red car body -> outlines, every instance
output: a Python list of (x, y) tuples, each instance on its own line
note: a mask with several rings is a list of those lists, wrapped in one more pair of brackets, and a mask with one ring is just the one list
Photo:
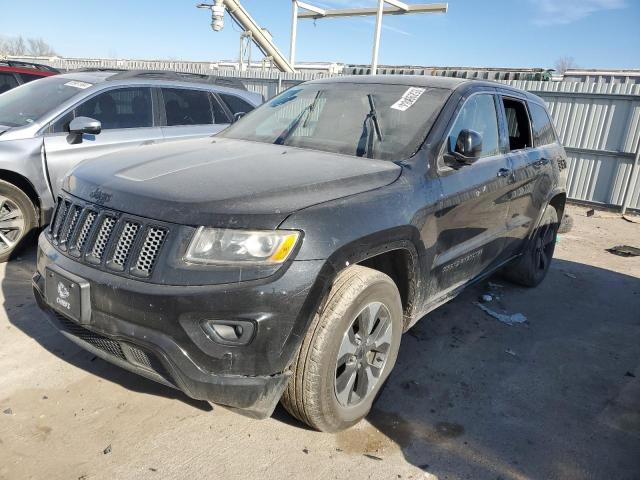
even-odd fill
[(9, 60), (0, 60), (0, 94), (5, 92), (20, 85), (37, 79), (54, 75), (61, 72), (51, 67), (39, 64)]

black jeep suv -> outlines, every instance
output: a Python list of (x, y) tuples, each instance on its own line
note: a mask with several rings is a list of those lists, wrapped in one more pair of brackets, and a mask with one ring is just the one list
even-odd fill
[(51, 226), (41, 236), (33, 284), (38, 303), (66, 336), (100, 357), (149, 378), (181, 389), (189, 396), (233, 407), (255, 417), (268, 417), (280, 399), (291, 414), (319, 430), (335, 431), (349, 427), (365, 416), (395, 364), (403, 333), (425, 314), (457, 295), (464, 287), (498, 269), (520, 284), (534, 286), (542, 281), (552, 260), (558, 222), (564, 212), (566, 157), (541, 98), (497, 83), (430, 77), (374, 76), (318, 80), (292, 88), (254, 111), (216, 137), (140, 147), (82, 163), (67, 178)]

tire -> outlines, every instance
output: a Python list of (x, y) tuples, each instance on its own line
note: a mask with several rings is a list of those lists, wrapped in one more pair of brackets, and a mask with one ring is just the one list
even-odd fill
[(4, 181), (0, 180), (0, 264), (8, 261), (24, 245), (25, 241), (35, 230), (37, 226), (37, 213), (35, 207), (28, 196), (21, 190), (12, 184)]
[(534, 287), (540, 284), (545, 278), (551, 263), (555, 247), (559, 224), (557, 212), (554, 207), (548, 205), (539, 224), (521, 257), (518, 258), (515, 262), (504, 269), (503, 273), (506, 278), (514, 283), (529, 287)]
[[(315, 315), (292, 366), (292, 375), (281, 400), (282, 404), (290, 414), (316, 430), (327, 432), (337, 432), (353, 426), (368, 414), (381, 388), (395, 365), (403, 329), (403, 316), (401, 300), (397, 287), (390, 277), (378, 271), (357, 265), (346, 269), (338, 275), (320, 311)], [(373, 317), (374, 321), (369, 335), (362, 335), (366, 331), (367, 319)], [(380, 341), (372, 346), (375, 337)]]
[(560, 234), (564, 234), (570, 232), (573, 227), (574, 221), (574, 220), (572, 216), (568, 214), (564, 214), (561, 221), (558, 229), (558, 233)]

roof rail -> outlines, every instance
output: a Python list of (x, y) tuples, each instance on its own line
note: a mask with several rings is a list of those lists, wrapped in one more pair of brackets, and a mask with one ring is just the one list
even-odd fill
[(0, 65), (12, 67), (17, 68), (22, 68), (31, 69), (56, 73), (60, 73), (60, 71), (52, 67), (45, 65), (36, 63), (19, 61), (13, 60), (0, 60)]
[(186, 82), (203, 83), (239, 89), (247, 91), (246, 86), (237, 78), (191, 73), (171, 71), (137, 70), (129, 70), (127, 71), (122, 71), (106, 79), (109, 81), (121, 80), (139, 78), (169, 80), (173, 80)]

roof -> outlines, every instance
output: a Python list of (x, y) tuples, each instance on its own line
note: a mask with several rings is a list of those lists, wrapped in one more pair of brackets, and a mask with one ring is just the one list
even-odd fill
[(465, 83), (467, 83), (471, 80), (448, 77), (440, 77), (416, 75), (351, 75), (344, 76), (325, 78), (307, 82), (312, 84), (323, 83), (349, 83), (372, 84), (404, 85), (411, 86), (438, 88), (453, 90)]

